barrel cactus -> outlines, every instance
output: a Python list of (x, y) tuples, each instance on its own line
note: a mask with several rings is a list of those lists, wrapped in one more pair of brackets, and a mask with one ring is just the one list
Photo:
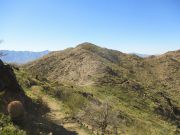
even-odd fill
[(13, 101), (9, 103), (7, 109), (10, 116), (13, 120), (15, 120), (22, 119), (24, 115), (24, 111), (25, 113), (24, 108), (22, 102), (18, 101)]

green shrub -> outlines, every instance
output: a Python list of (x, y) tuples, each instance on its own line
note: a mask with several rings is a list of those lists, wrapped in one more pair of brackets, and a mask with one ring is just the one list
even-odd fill
[(0, 128), (0, 134), (3, 135), (26, 135), (26, 133), (24, 131), (20, 130), (13, 126), (13, 125), (10, 124), (5, 127), (4, 128)]
[(19, 127), (14, 126), (12, 122), (11, 121), (10, 117), (6, 116), (1, 113), (0, 114), (0, 135), (26, 135), (26, 133), (18, 128)]
[(77, 114), (78, 111), (83, 108), (86, 104), (87, 103), (86, 98), (85, 98), (79, 94), (77, 93), (73, 93), (72, 91), (68, 90), (67, 91), (63, 91), (62, 93), (62, 97), (61, 98), (64, 103), (70, 108), (71, 112), (71, 113), (74, 117), (76, 113)]

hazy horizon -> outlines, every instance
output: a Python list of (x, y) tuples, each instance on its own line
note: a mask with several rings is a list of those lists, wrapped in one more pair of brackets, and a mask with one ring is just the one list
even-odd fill
[(108, 1), (98, 0), (100, 1), (90, 0), (85, 1), (81, 0), (75, 1), (68, 1), (64, 0), (60, 1), (56, 0), (45, 0), (47, 1), (39, 0), (40, 1), (32, 0), (23, 1), (13, 0), (0, 0), (0, 14), (1, 18), (0, 25), (0, 40), (4, 40), (0, 46), (0, 50), (31, 51), (37, 52), (47, 50), (53, 51), (67, 49), (65, 48), (74, 47), (83, 42), (90, 42), (99, 46), (127, 53), (154, 54), (162, 54), (166, 52), (180, 49), (180, 7), (179, 9), (180, 3), (178, 0), (135, 0), (118, 1), (116, 0)]
[[(8, 51), (23, 52), (36, 52), (34, 53), (38, 52), (36, 53), (40, 52), (44, 52), (47, 51), (51, 52), (56, 51), (61, 51), (68, 48), (71, 48), (71, 46), (66, 48), (59, 50), (61, 49), (57, 50), (37, 50), (39, 51), (33, 50), (19, 50), (5, 49), (0, 49), (0, 51)], [(170, 50), (160, 53), (148, 53), (134, 52), (124, 52), (120, 50), (116, 50), (118, 51), (129, 54), (145, 55), (160, 55), (166, 53), (170, 51), (176, 51), (180, 49), (175, 49), (177, 50)], [(104, 47), (105, 48), (115, 50), (117, 49), (115, 49)], [(103, 47), (101, 46), (97, 45), (100, 47)], [(72, 46), (75, 47), (77, 46)]]

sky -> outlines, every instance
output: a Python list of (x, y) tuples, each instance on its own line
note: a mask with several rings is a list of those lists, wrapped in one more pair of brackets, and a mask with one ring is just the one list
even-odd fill
[(74, 47), (83, 42), (90, 42), (100, 46), (129, 53), (158, 54), (174, 50), (180, 49), (180, 0), (0, 0), (0, 41), (1, 39), (0, 49), (17, 50), (42, 51), (43, 50), (61, 50), (70, 47)]

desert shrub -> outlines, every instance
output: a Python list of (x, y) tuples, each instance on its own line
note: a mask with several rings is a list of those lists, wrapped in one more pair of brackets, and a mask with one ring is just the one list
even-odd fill
[(72, 115), (75, 116), (79, 110), (83, 108), (86, 104), (87, 103), (85, 98), (81, 95), (76, 93), (71, 92), (73, 91), (68, 90), (67, 91), (63, 91), (62, 93), (62, 97), (61, 98), (64, 103), (69, 107)]
[(52, 95), (53, 95), (58, 98), (59, 98), (63, 97), (62, 91), (58, 89), (56, 89), (54, 90)]
[(10, 117), (6, 116), (1, 113), (0, 114), (0, 135), (26, 135), (26, 133), (18, 128), (19, 127), (14, 126), (11, 121)]
[(13, 120), (19, 119), (23, 119), (22, 118), (24, 115), (24, 109), (23, 104), (19, 101), (13, 101), (9, 103), (7, 109), (10, 116)]
[(27, 134), (23, 131), (16, 128), (12, 125), (11, 124), (5, 127), (0, 129), (0, 131), (1, 135), (25, 135)]

